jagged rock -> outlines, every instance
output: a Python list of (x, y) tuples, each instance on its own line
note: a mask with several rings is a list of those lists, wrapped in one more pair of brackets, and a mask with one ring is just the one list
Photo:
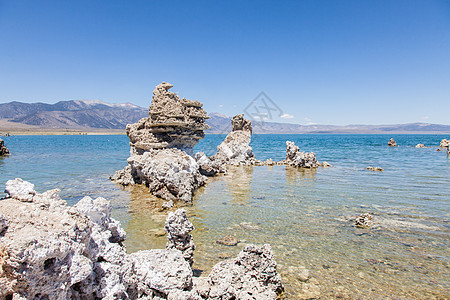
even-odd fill
[(414, 147), (417, 148), (424, 148), (425, 147), (424, 144), (418, 144)]
[(388, 141), (388, 146), (394, 147), (398, 145), (397, 144), (396, 141), (392, 138)]
[(6, 155), (10, 154), (8, 149), (5, 145), (3, 140), (1, 138), (0, 140), (0, 156)]
[(266, 245), (259, 247), (252, 245), (246, 245), (236, 258), (220, 262), (214, 266), (207, 280), (207, 284), (203, 283), (200, 294), (204, 295), (208, 295), (207, 299), (277, 299), (277, 293), (282, 291), (281, 277), (276, 270), (276, 265), (270, 245)]
[(8, 180), (5, 185), (5, 193), (10, 197), (17, 200), (24, 202), (31, 202), (33, 198), (33, 197), (36, 193), (34, 189), (34, 185), (28, 182), (24, 181), (20, 178), (17, 178), (13, 180)]
[(448, 147), (449, 147), (450, 143), (450, 138), (449, 140), (445, 139), (442, 139), (440, 143), (440, 147), (445, 147), (443, 148)]
[(355, 227), (362, 228), (370, 228), (373, 224), (373, 217), (371, 214), (367, 213), (365, 213), (355, 218)]
[(221, 164), (230, 165), (253, 165), (257, 162), (250, 146), (252, 131), (252, 126), (250, 121), (243, 118), (243, 114), (232, 117), (232, 130), (221, 144), (217, 148), (217, 153), (211, 157), (211, 160), (220, 162)]
[(204, 184), (206, 180), (199, 172), (199, 166), (191, 156), (193, 148), (204, 135), (203, 131), (210, 128), (205, 122), (208, 117), (200, 102), (181, 98), (168, 90), (173, 87), (170, 83), (163, 83), (155, 87), (151, 104), (149, 108), (149, 117), (141, 119), (137, 123), (127, 125), (126, 131), (130, 141), (130, 158), (126, 161), (130, 164), (122, 170), (116, 172), (110, 179), (122, 185), (145, 184), (149, 187), (151, 193), (166, 200), (172, 200), (180, 199), (186, 202), (191, 202), (194, 189)]
[[(276, 299), (276, 294), (282, 290), (280, 275), (276, 271), (276, 265), (269, 245), (258, 247), (251, 245), (246, 246), (236, 258), (219, 263), (208, 277), (194, 278), (189, 262), (192, 258), (193, 245), (190, 231), (194, 228), (187, 218), (184, 210), (179, 210), (169, 215), (165, 227), (169, 235), (167, 249), (156, 249), (127, 254), (121, 242), (125, 239), (125, 233), (118, 222), (111, 218), (111, 205), (106, 199), (85, 197), (72, 207), (67, 206), (65, 201), (59, 198), (59, 190), (52, 190), (39, 194), (29, 188), (33, 185), (18, 179), (13, 186), (19, 185), (18, 193), (12, 192), (9, 197), (2, 200), (0, 207), (0, 299), (174, 299), (182, 300), (191, 299)], [(33, 196), (30, 202), (20, 201), (24, 194)]]
[(294, 144), (294, 142), (286, 141), (286, 158), (284, 161), (285, 164), (290, 165), (295, 167), (312, 168), (316, 168), (320, 165), (316, 157), (314, 152), (300, 152), (299, 147)]
[(385, 170), (384, 169), (380, 167), (375, 167), (369, 166), (365, 168), (368, 170), (373, 171), (377, 171), (381, 172)]
[(149, 117), (141, 119), (138, 123), (127, 125), (127, 134), (130, 140), (131, 152), (141, 154), (152, 149), (177, 148), (185, 151), (191, 153), (193, 148), (204, 135), (203, 131), (210, 128), (205, 122), (209, 117), (204, 109), (202, 109), (202, 103), (180, 97), (174, 93), (168, 90), (174, 86), (172, 84), (164, 82), (157, 86), (153, 92), (152, 102), (149, 108)]
[(278, 164), (270, 158), (268, 159), (264, 162), (265, 165), (272, 166)]
[(238, 244), (239, 242), (239, 240), (233, 236), (229, 235), (227, 235), (222, 238), (216, 241), (219, 245), (220, 244), (228, 246), (234, 246)]
[(323, 161), (321, 165), (323, 167), (331, 167), (332, 165), (325, 161)]
[(141, 155), (132, 155), (128, 160), (132, 170), (132, 174), (135, 182), (147, 185), (151, 193), (166, 200), (174, 200), (178, 199), (188, 203), (192, 201), (192, 196), (195, 189), (200, 186), (204, 185), (206, 181), (206, 177), (200, 174), (198, 165), (194, 158), (190, 156), (185, 152), (180, 149), (172, 149), (150, 150)]
[(110, 176), (110, 179), (115, 182), (124, 186), (132, 185), (136, 184), (132, 175), (132, 170), (130, 165), (127, 165), (124, 169), (116, 171), (114, 175)]
[(190, 233), (194, 228), (193, 224), (188, 220), (185, 209), (179, 209), (174, 212), (170, 212), (166, 220), (164, 229), (166, 230), (167, 234), (167, 240), (166, 249), (177, 249), (181, 251), (186, 261), (192, 266), (195, 247), (192, 236)]
[(226, 171), (225, 165), (221, 161), (217, 160), (214, 160), (206, 156), (204, 152), (197, 152), (194, 157), (199, 166), (199, 170), (202, 175), (209, 176), (213, 176), (219, 173), (225, 173)]

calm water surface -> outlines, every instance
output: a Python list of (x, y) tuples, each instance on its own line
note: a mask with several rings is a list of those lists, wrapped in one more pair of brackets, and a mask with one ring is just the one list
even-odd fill
[[(285, 157), (285, 140), (293, 140), (302, 150), (315, 152), (318, 160), (330, 162), (334, 167), (305, 170), (282, 166), (266, 167), (233, 167), (227, 174), (210, 179), (207, 185), (196, 192), (192, 206), (187, 208), (190, 219), (195, 224), (194, 239), (197, 247), (194, 267), (205, 276), (222, 257), (235, 256), (246, 243), (271, 244), (282, 275), (288, 300), (298, 298), (304, 284), (296, 278), (298, 267), (303, 266), (310, 270), (313, 280), (320, 288), (322, 298), (379, 299), (450, 299), (450, 160), (445, 152), (435, 151), (441, 139), (448, 136), (419, 135), (253, 135), (252, 146), (257, 158), (280, 160)], [(108, 180), (108, 176), (125, 166), (129, 153), (128, 138), (124, 136), (15, 136), (3, 138), (13, 155), (0, 159), (0, 191), (7, 180), (20, 177), (35, 184), (37, 192), (55, 188), (61, 189), (61, 196), (72, 205), (84, 196), (105, 197), (113, 203), (113, 215), (121, 221), (128, 234), (126, 245), (129, 252), (150, 248), (165, 247), (165, 238), (162, 231), (166, 212), (159, 212), (162, 201), (151, 196), (141, 187), (123, 189)], [(196, 146), (195, 151), (204, 151), (208, 156), (213, 154), (225, 135), (209, 135)], [(355, 216), (367, 212), (373, 213), (375, 226), (369, 231), (355, 230), (352, 220)], [(231, 233), (241, 241), (236, 248), (219, 245), (215, 240)], [(368, 165), (383, 167), (385, 172), (372, 172), (364, 169)], [(394, 137), (400, 146), (392, 149), (386, 145), (390, 137)], [(431, 147), (421, 149), (413, 148), (419, 142)]]

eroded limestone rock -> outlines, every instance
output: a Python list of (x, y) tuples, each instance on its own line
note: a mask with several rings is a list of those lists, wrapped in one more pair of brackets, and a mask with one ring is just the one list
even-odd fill
[[(208, 277), (194, 278), (189, 262), (192, 258), (193, 244), (189, 232), (194, 228), (187, 218), (184, 210), (179, 210), (167, 217), (166, 228), (169, 234), (167, 249), (156, 249), (127, 254), (121, 242), (125, 239), (125, 233), (118, 222), (111, 217), (111, 205), (106, 199), (85, 197), (72, 207), (67, 206), (65, 201), (59, 198), (59, 190), (53, 190), (40, 194), (31, 189), (31, 183), (16, 179), (8, 197), (1, 200), (0, 211), (0, 298), (25, 299), (196, 299), (276, 299), (277, 294), (282, 288), (280, 276), (276, 271), (276, 265), (269, 244), (262, 247), (249, 245), (234, 259), (219, 263)], [(24, 196), (32, 195), (31, 201), (22, 202)]]
[(398, 145), (397, 144), (396, 141), (392, 138), (388, 141), (388, 146), (394, 147)]
[(286, 159), (282, 162), (288, 165), (296, 167), (309, 168), (316, 168), (320, 166), (320, 163), (318, 162), (314, 152), (300, 152), (300, 148), (293, 143), (295, 142), (286, 141)]
[(204, 122), (208, 117), (200, 102), (182, 98), (168, 90), (173, 87), (170, 83), (163, 83), (155, 87), (151, 104), (149, 108), (149, 117), (141, 119), (137, 123), (127, 125), (126, 131), (130, 141), (130, 157), (128, 161), (129, 165), (122, 170), (116, 172), (110, 179), (122, 185), (146, 184), (152, 194), (167, 200), (172, 200), (180, 199), (186, 202), (191, 202), (194, 189), (205, 183), (205, 178), (200, 174), (198, 163), (188, 154), (192, 154), (192, 149), (204, 135), (203, 131), (210, 127)]
[(5, 145), (3, 140), (1, 138), (0, 140), (0, 156), (6, 155), (10, 154), (8, 149)]
[(164, 230), (165, 229), (167, 233), (167, 240), (166, 249), (177, 249), (181, 251), (186, 261), (192, 266), (195, 247), (192, 236), (190, 233), (194, 228), (193, 224), (188, 220), (185, 209), (179, 209), (174, 212), (170, 212), (166, 219)]

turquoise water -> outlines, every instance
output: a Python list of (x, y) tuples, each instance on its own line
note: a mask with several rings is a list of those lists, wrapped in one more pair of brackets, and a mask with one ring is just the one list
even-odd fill
[[(256, 158), (280, 160), (285, 157), (285, 140), (293, 140), (302, 150), (315, 152), (318, 160), (330, 162), (334, 167), (303, 170), (283, 166), (230, 168), (228, 174), (211, 179), (195, 195), (193, 205), (186, 210), (196, 229), (193, 233), (197, 247), (194, 267), (205, 274), (223, 257), (235, 256), (246, 243), (271, 243), (286, 289), (286, 298), (298, 299), (306, 285), (296, 277), (297, 267), (304, 266), (309, 270), (324, 299), (334, 298), (367, 299), (450, 299), (450, 160), (444, 151), (436, 152), (440, 140), (449, 136), (419, 135), (253, 135), (252, 145)], [(72, 204), (84, 196), (102, 196), (112, 201), (115, 217), (121, 221), (129, 236), (126, 245), (129, 252), (152, 247), (164, 247), (165, 239), (161, 231), (167, 212), (159, 212), (161, 201), (149, 195), (143, 186), (123, 189), (108, 180), (108, 176), (125, 166), (129, 153), (128, 138), (124, 136), (14, 136), (4, 138), (12, 156), (0, 158), (0, 191), (8, 179), (20, 177), (35, 184), (37, 192), (60, 187), (62, 197)], [(216, 147), (223, 139), (225, 135), (208, 135), (194, 148), (209, 155), (214, 154)], [(374, 214), (374, 227), (369, 231), (355, 230), (352, 219), (365, 211)], [(227, 234), (232, 234), (242, 241), (236, 247), (217, 245), (216, 240)], [(386, 145), (390, 137), (394, 137), (400, 146), (392, 149)], [(372, 172), (365, 169), (369, 165), (384, 168), (385, 172)], [(421, 149), (413, 148), (419, 142), (431, 147)], [(256, 230), (249, 230), (244, 222), (250, 223)]]

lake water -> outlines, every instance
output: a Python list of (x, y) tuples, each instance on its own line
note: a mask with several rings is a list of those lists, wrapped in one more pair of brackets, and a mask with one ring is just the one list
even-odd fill
[[(449, 136), (422, 135), (253, 135), (252, 146), (257, 159), (283, 160), (285, 153), (285, 140), (294, 141), (304, 151), (314, 151), (319, 161), (330, 162), (334, 167), (303, 170), (283, 166), (237, 167), (230, 168), (228, 174), (209, 179), (207, 185), (196, 192), (192, 206), (186, 208), (190, 219), (196, 228), (193, 232), (196, 247), (194, 268), (198, 274), (207, 275), (214, 264), (226, 257), (234, 257), (246, 243), (271, 243), (285, 287), (285, 298), (297, 300), (308, 285), (298, 280), (297, 272), (301, 266), (308, 268), (312, 277), (310, 281), (318, 286), (323, 299), (344, 298), (355, 299), (450, 299), (450, 161), (445, 151), (436, 152), (440, 140)], [(143, 187), (122, 188), (108, 180), (109, 175), (124, 167), (129, 154), (128, 138), (124, 136), (15, 136), (3, 138), (12, 155), (0, 159), (0, 188), (3, 192), (6, 180), (20, 177), (35, 184), (35, 189), (39, 192), (55, 188), (61, 189), (61, 197), (72, 205), (84, 196), (105, 197), (113, 203), (113, 216), (121, 221), (128, 234), (126, 245), (129, 252), (149, 248), (163, 248), (166, 240), (162, 230), (167, 212), (160, 212), (161, 200), (151, 196)], [(214, 154), (217, 145), (224, 139), (225, 135), (209, 135), (196, 146), (195, 151), (203, 151), (208, 155)], [(367, 212), (374, 214), (374, 225), (370, 231), (358, 230), (353, 225), (354, 217)], [(237, 237), (241, 242), (235, 247), (219, 245), (215, 241), (227, 234)], [(391, 149), (386, 143), (392, 136), (400, 146)], [(384, 168), (384, 172), (373, 172), (365, 169), (368, 165)], [(418, 149), (413, 146), (419, 143), (434, 147)]]

